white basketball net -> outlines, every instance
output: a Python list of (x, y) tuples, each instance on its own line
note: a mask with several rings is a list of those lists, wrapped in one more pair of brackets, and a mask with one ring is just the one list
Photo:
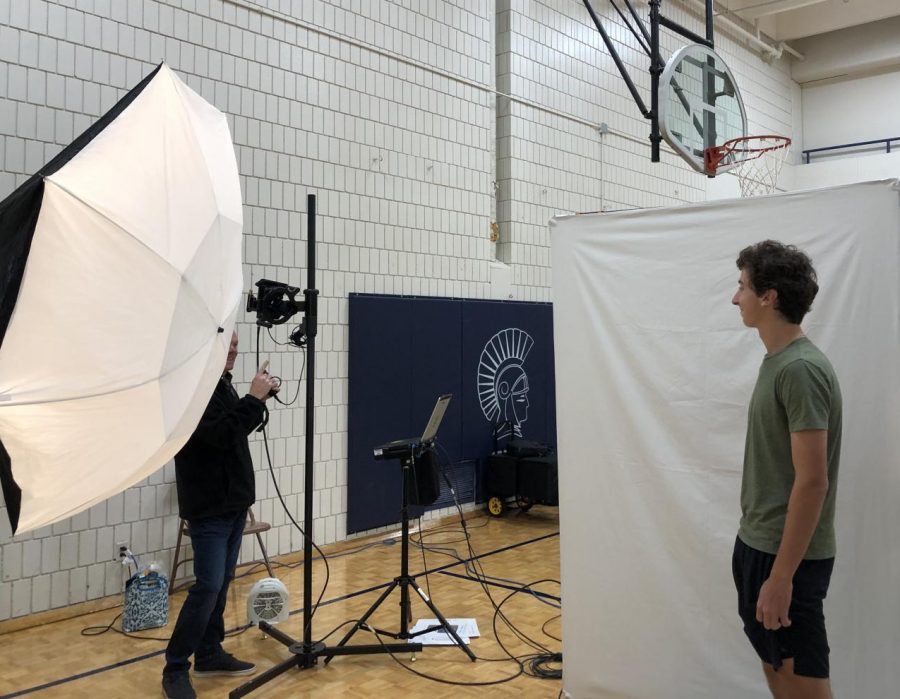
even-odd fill
[(739, 181), (742, 198), (774, 193), (777, 181), (791, 143), (791, 139), (783, 136), (753, 136), (734, 139), (727, 142), (717, 149), (717, 163), (736, 164), (733, 169)]

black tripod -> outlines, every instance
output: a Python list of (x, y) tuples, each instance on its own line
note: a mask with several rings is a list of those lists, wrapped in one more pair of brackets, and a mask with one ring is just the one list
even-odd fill
[(280, 300), (276, 303), (264, 303), (261, 292), (260, 305), (265, 306), (271, 316), (278, 316), (268, 324), (284, 322), (301, 309), (305, 314), (302, 327), (307, 358), (304, 497), (305, 517), (303, 572), (304, 576), (303, 605), (303, 642), (297, 641), (263, 621), (259, 622), (259, 629), (286, 646), (293, 656), (230, 692), (229, 699), (235, 699), (247, 695), (292, 668), (307, 669), (316, 665), (319, 657), (324, 656), (364, 654), (414, 652), (422, 650), (421, 644), (407, 643), (345, 646), (328, 648), (324, 643), (312, 641), (311, 612), (312, 588), (313, 471), (314, 465), (313, 448), (315, 404), (315, 338), (317, 331), (317, 301), (318, 291), (315, 287), (315, 195), (308, 195), (308, 239), (307, 243), (308, 275), (308, 288), (304, 290), (305, 301)]
[[(442, 628), (467, 655), (471, 661), (476, 662), (475, 656), (431, 600), (422, 590), (408, 572), (409, 526), (408, 508), (409, 502), (409, 474), (414, 465), (416, 455), (422, 447), (418, 445), (410, 445), (409, 450), (405, 455), (399, 455), (402, 469), (402, 495), (401, 518), (402, 527), (401, 542), (401, 572), (384, 591), (376, 601), (354, 625), (334, 649), (322, 653), (326, 658), (326, 665), (330, 662), (336, 650), (348, 648), (344, 644), (360, 629), (371, 630), (378, 634), (399, 640), (407, 640)], [(398, 586), (400, 590), (400, 632), (391, 632), (371, 627), (365, 622)], [(440, 623), (410, 634), (408, 624), (411, 619), (410, 587), (419, 595)], [(408, 650), (415, 646), (421, 649), (421, 644), (409, 644), (404, 647)]]

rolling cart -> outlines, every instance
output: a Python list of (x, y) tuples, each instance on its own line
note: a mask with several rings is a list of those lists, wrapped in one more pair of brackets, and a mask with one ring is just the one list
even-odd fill
[(487, 510), (492, 516), (501, 517), (509, 508), (511, 498), (522, 512), (527, 511), (535, 504), (558, 506), (558, 476), (557, 459), (554, 449), (548, 445), (512, 438), (503, 450), (494, 452), (488, 457), (484, 474), (484, 488)]

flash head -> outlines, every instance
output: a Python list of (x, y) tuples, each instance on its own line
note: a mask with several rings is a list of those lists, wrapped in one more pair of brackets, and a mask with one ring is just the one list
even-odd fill
[(296, 294), (301, 290), (297, 287), (293, 287), (276, 281), (261, 279), (254, 284), (258, 289), (258, 296), (254, 296), (252, 289), (248, 291), (246, 312), (255, 312), (257, 316), (257, 326), (270, 327), (287, 322), (295, 314), (303, 310), (304, 302), (295, 300)]

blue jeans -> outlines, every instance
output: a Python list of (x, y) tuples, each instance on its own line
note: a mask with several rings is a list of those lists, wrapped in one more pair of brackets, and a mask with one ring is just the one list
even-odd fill
[(179, 615), (165, 654), (166, 660), (164, 674), (190, 670), (191, 664), (188, 659), (192, 654), (197, 658), (208, 658), (221, 652), (224, 635), (224, 613), (229, 585), (234, 575), (247, 515), (246, 510), (232, 515), (191, 520), (187, 523), (194, 554), (194, 569), (196, 580), (191, 588)]

